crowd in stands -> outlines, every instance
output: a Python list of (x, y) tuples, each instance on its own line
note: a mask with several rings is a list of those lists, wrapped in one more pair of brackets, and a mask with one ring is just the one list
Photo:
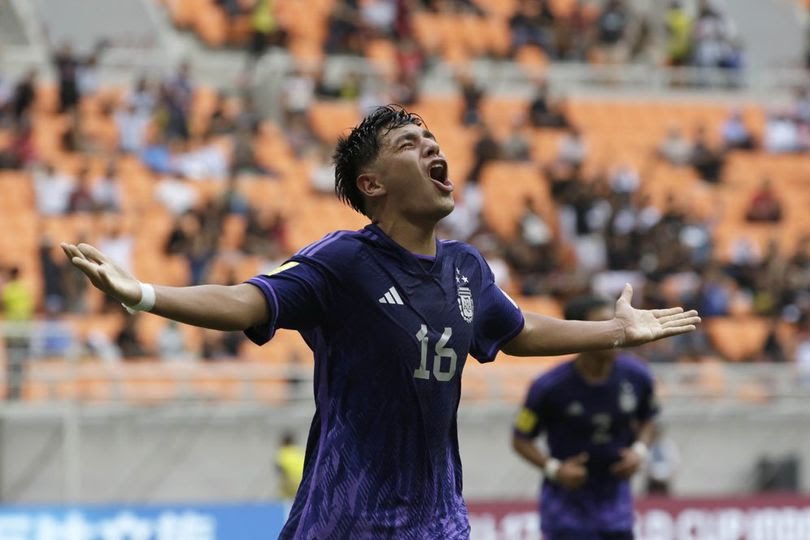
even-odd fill
[[(94, 226), (69, 239), (42, 232), (36, 265), (42, 294), (27, 293), (13, 260), (0, 260), (3, 313), (8, 319), (29, 320), (39, 313), (52, 337), (40, 340), (44, 357), (64, 350), (65, 317), (98, 313), (120, 314), (121, 308), (112, 301), (92, 302), (86, 281), (65, 260), (55, 243), (87, 236), (124, 269), (134, 269), (135, 238), (123, 215), (138, 215), (122, 177), (131, 178), (134, 159), (139, 192), (158, 205), (171, 222), (153, 253), (167, 260), (183, 260), (184, 284), (235, 283), (250, 276), (240, 274), (238, 262), (248, 256), (260, 261), (258, 268), (269, 270), (292, 253), (288, 216), (275, 205), (249, 197), (246, 185), (279, 183), (288, 174), (260, 147), (268, 131), (280, 129), (294, 160), (307, 160), (311, 197), (332, 197), (334, 169), (329, 159), (333, 142), (314, 127), (311, 109), (322, 103), (354, 103), (358, 114), (389, 101), (420, 107), (419, 79), (432, 59), (410, 24), (417, 12), (479, 17), (492, 7), (469, 0), (334, 2), (324, 46), (327, 53), (351, 52), (369, 36), (395, 40), (397, 63), (390, 79), (352, 72), (338, 80), (328, 79), (320, 67), (304, 63), (286, 79), (281, 90), (282, 115), (276, 122), (265, 118), (249, 91), (215, 93), (208, 108), (196, 105), (205, 90), (196, 85), (192, 65), (183, 62), (167, 77), (140, 77), (122, 92), (102, 88), (95, 66), (104, 45), (82, 59), (66, 46), (53, 58), (57, 82), (55, 107), (36, 109), (43, 86), (35, 69), (11, 83), (0, 76), (0, 168), (26, 172), (40, 218), (92, 215)], [(541, 80), (519, 114), (494, 127), (483, 110), (491, 95), (461, 69), (456, 79), (460, 106), (452, 123), (460, 133), (470, 134), (467, 169), (454, 172), (461, 178), (457, 209), (442, 225), (443, 234), (474, 243), (484, 253), (502, 287), (524, 297), (543, 296), (559, 302), (590, 289), (612, 296), (628, 280), (637, 286), (639, 305), (652, 308), (676, 304), (698, 309), (707, 320), (741, 313), (773, 321), (762, 349), (737, 360), (810, 361), (810, 235), (786, 249), (774, 241), (763, 251), (744, 237), (736, 238), (728, 257), (718, 252), (715, 234), (721, 216), (686, 206), (674, 193), (659, 201), (645, 188), (655, 166), (692, 171), (709, 191), (726, 181), (729, 156), (745, 153), (760, 155), (807, 152), (810, 127), (810, 91), (798, 90), (792, 107), (769, 111), (763, 128), (751, 126), (741, 110), (731, 108), (722, 124), (674, 125), (641, 162), (617, 156), (603, 162), (593, 158), (594, 134), (580, 128), (567, 103)], [(538, 47), (553, 60), (591, 59), (597, 53), (607, 62), (623, 62), (644, 51), (645, 21), (621, 0), (611, 0), (586, 13), (593, 6), (575, 2), (563, 17), (542, 0), (523, 0), (509, 19), (512, 40), (508, 55), (526, 46)], [(670, 64), (730, 67), (727, 47), (737, 43), (730, 22), (708, 2), (701, 2), (694, 17), (673, 1), (668, 18)], [(199, 350), (186, 351), (177, 325), (167, 324), (151, 347), (143, 343), (137, 330), (138, 317), (128, 317), (111, 341), (92, 333), (84, 345), (95, 355), (106, 358), (154, 356), (220, 358), (237, 356), (243, 341), (239, 334), (204, 333)], [(516, 235), (504, 235), (487, 218), (486, 174), (500, 162), (532, 166), (538, 186), (550, 194), (550, 204), (527, 195), (513, 212)], [(652, 360), (666, 362), (723, 355), (704, 328), (694, 334), (648, 347), (645, 352)], [(752, 223), (782, 223), (787, 215), (781, 188), (765, 175), (740, 217)], [(273, 2), (262, 0), (250, 9), (258, 36), (251, 49), (256, 56), (267, 44), (282, 45), (286, 37), (271, 13)], [(43, 119), (60, 120), (55, 149), (42, 150), (37, 126)], [(244, 227), (236, 243), (223, 245), (223, 233), (234, 218)], [(538, 155), (536, 133), (554, 133), (555, 147)], [(217, 2), (233, 18), (245, 16), (241, 2)], [(75, 167), (59, 167), (53, 154), (75, 157)], [(112, 131), (88, 125), (93, 118)]]

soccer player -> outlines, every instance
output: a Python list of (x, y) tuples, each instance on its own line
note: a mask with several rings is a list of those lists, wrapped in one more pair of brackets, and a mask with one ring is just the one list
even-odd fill
[(281, 538), (312, 539), (339, 538), (460, 539), (469, 537), (468, 516), (461, 494), (462, 479), (456, 424), (462, 373), (468, 353), (481, 362), (493, 361), (499, 349), (514, 355), (547, 355), (634, 345), (694, 330), (698, 314), (677, 308), (654, 311), (635, 310), (630, 305), (632, 291), (628, 286), (617, 303), (616, 318), (601, 322), (564, 321), (523, 312), (495, 285), (492, 273), (481, 255), (467, 244), (436, 239), (436, 224), (455, 207), (447, 163), (437, 142), (419, 117), (395, 105), (377, 108), (337, 144), (335, 155), (337, 195), (372, 221), (360, 231), (337, 231), (306, 247), (274, 271), (233, 286), (163, 287), (139, 282), (90, 245), (63, 245), (67, 254), (96, 286), (133, 310), (146, 310), (184, 323), (221, 330), (243, 330), (258, 345), (267, 342), (278, 328), (298, 330), (315, 353), (314, 388), (316, 411), (309, 434), (304, 475)]
[[(607, 349), (585, 351), (537, 378), (531, 385), (523, 407), (515, 419), (512, 446), (520, 456), (542, 470), (545, 476), (540, 499), (541, 527), (545, 540), (633, 540), (633, 508), (630, 479), (643, 465), (654, 430), (653, 419), (658, 412), (652, 379), (646, 366), (635, 357)], [(576, 298), (566, 305), (565, 318), (569, 320), (600, 321), (612, 320), (615, 316), (610, 301), (594, 296)], [(542, 433), (546, 433), (548, 453), (541, 451), (533, 442)]]

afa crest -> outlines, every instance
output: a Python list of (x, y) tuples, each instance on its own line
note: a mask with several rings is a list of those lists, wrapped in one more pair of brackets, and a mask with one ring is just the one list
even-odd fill
[(466, 322), (471, 323), (473, 319), (474, 311), (474, 303), (471, 290), (467, 285), (470, 280), (465, 276), (462, 275), (457, 267), (455, 270), (455, 277), (456, 281), (458, 298), (457, 299), (460, 312), (462, 317)]

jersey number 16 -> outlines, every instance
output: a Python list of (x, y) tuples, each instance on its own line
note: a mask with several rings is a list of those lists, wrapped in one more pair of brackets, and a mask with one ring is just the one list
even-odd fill
[[(445, 327), (441, 336), (435, 344), (432, 371), (434, 378), (440, 381), (449, 381), (455, 375), (457, 363), (457, 354), (453, 349), (446, 346), (452, 334), (452, 327)], [(422, 324), (419, 331), (415, 335), (420, 344), (421, 360), (420, 366), (414, 371), (413, 378), (429, 380), (431, 371), (427, 368), (428, 344), (428, 329), (426, 325)], [(443, 359), (449, 359), (449, 365), (446, 371), (442, 369)]]

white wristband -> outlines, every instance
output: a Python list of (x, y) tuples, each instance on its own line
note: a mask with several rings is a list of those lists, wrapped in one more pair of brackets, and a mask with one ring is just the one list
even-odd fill
[(647, 456), (648, 456), (649, 450), (646, 444), (641, 441), (637, 441), (632, 445), (631, 449), (640, 457), (642, 461), (646, 460)]
[(148, 312), (152, 310), (156, 301), (156, 295), (154, 287), (151, 284), (139, 282), (141, 293), (140, 301), (136, 304), (131, 306), (121, 303), (130, 314), (133, 314), (138, 311), (146, 311)]
[(558, 472), (561, 466), (560, 460), (551, 457), (547, 459), (543, 469), (544, 476), (551, 481), (555, 481)]

